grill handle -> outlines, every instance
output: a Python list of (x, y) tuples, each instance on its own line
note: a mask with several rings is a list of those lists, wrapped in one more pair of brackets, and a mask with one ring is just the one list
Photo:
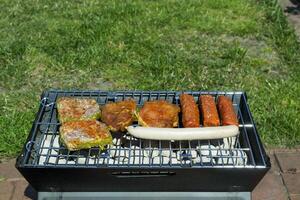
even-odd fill
[(146, 171), (125, 171), (119, 172), (120, 171), (116, 172), (112, 172), (112, 175), (118, 178), (146, 178), (163, 177), (167, 177), (176, 175), (176, 173), (175, 172), (167, 171), (150, 171), (152, 172)]

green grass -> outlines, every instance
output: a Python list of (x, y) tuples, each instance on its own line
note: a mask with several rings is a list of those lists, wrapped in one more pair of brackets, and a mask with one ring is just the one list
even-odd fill
[(37, 108), (40, 93), (47, 88), (121, 89), (160, 90), (242, 90), (248, 92), (249, 103), (263, 141), (267, 146), (294, 146), (300, 143), (300, 125), (299, 121), (300, 105), (299, 45), (293, 30), (289, 28), (285, 18), (276, 4), (268, 1), (242, 0), (202, 0), (181, 1), (177, 0), (157, 1), (153, 0), (121, 1), (72, 0), (68, 1), (10, 0), (0, 0), (1, 9), (0, 16), (0, 157), (14, 156), (20, 151), (30, 129)]

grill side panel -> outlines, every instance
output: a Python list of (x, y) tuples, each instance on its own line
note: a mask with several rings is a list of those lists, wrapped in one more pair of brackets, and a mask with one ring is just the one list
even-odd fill
[[(160, 170), (162, 169), (143, 170), (123, 169), (122, 173), (126, 172), (127, 174), (119, 176), (120, 169), (92, 169), (80, 168), (60, 169), (50, 168), (46, 169), (40, 168), (31, 169), (25, 168), (20, 169), (20, 171), (37, 191), (64, 192), (139, 192), (149, 192), (158, 191), (162, 192), (166, 191), (171, 192), (219, 192), (230, 191), (234, 192), (243, 191), (252, 191), (267, 171), (267, 168), (261, 169), (192, 169)], [(129, 175), (130, 171), (133, 175)], [(142, 174), (139, 177), (138, 173)], [(161, 176), (157, 174), (160, 172)]]

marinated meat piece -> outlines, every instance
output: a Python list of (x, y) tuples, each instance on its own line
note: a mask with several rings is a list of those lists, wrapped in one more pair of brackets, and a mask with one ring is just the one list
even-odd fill
[(113, 131), (125, 131), (127, 126), (131, 125), (133, 123), (134, 119), (134, 114), (136, 107), (136, 103), (134, 100), (128, 99), (130, 100), (126, 100), (114, 103), (109, 103), (103, 106), (102, 110), (102, 114), (101, 118), (104, 123), (109, 126), (109, 128)]
[(58, 116), (60, 122), (62, 123), (70, 121), (87, 120), (97, 119), (100, 118), (100, 108), (95, 99), (78, 98), (66, 97), (62, 97), (57, 100), (57, 104)]
[(232, 102), (228, 97), (224, 96), (219, 96), (218, 99), (218, 107), (222, 123), (222, 125), (234, 125), (238, 126), (239, 125), (237, 117), (235, 112), (234, 109)]
[(152, 101), (146, 102), (140, 111), (138, 117), (139, 124), (143, 126), (150, 127), (170, 128), (179, 126), (178, 125), (178, 113), (180, 112), (180, 108), (177, 106), (166, 101), (162, 100), (158, 100), (156, 101)]
[(180, 100), (182, 115), (182, 122), (184, 127), (200, 127), (200, 121), (199, 110), (197, 105), (193, 97), (193, 96), (187, 94), (183, 94), (181, 95), (180, 96)]
[(82, 149), (85, 149), (93, 147), (99, 147), (102, 149), (108, 144), (112, 144), (112, 136), (111, 136), (107, 126), (103, 123), (100, 122), (96, 120), (89, 120), (85, 121), (77, 121), (67, 122), (63, 123), (61, 127), (60, 128), (60, 139), (65, 146), (71, 151)]
[(219, 126), (220, 124), (220, 122), (216, 105), (214, 99), (211, 95), (201, 95), (200, 97), (201, 113), (202, 111), (203, 121), (203, 125), (204, 127), (211, 126)]

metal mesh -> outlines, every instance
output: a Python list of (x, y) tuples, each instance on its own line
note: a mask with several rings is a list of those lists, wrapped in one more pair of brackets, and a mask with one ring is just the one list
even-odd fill
[(228, 96), (232, 99), (234, 107), (238, 115), (240, 130), (240, 136), (214, 140), (173, 141), (165, 141), (147, 140), (135, 138), (127, 133), (113, 133), (113, 144), (102, 151), (98, 148), (94, 148), (70, 152), (59, 142), (59, 128), (60, 124), (57, 118), (56, 101), (58, 97), (64, 96), (85, 97), (94, 98), (101, 105), (110, 102), (120, 101), (128, 98), (132, 98), (136, 101), (138, 106), (141, 107), (145, 101), (160, 99), (164, 99), (175, 104), (179, 104), (179, 96), (182, 92), (172, 92), (162, 91), (158, 92), (126, 91), (115, 92), (93, 91), (48, 91), (42, 96), (40, 108), (33, 126), (32, 132), (25, 146), (23, 166), (32, 166), (85, 167), (165, 167), (231, 167), (244, 168), (264, 166), (264, 157), (260, 154), (263, 164), (257, 162), (250, 143), (249, 134), (257, 134), (249, 110), (241, 111), (246, 106), (246, 98), (242, 92), (185, 92), (194, 96), (197, 102), (200, 94), (212, 94), (216, 99), (220, 95), (224, 95)]

